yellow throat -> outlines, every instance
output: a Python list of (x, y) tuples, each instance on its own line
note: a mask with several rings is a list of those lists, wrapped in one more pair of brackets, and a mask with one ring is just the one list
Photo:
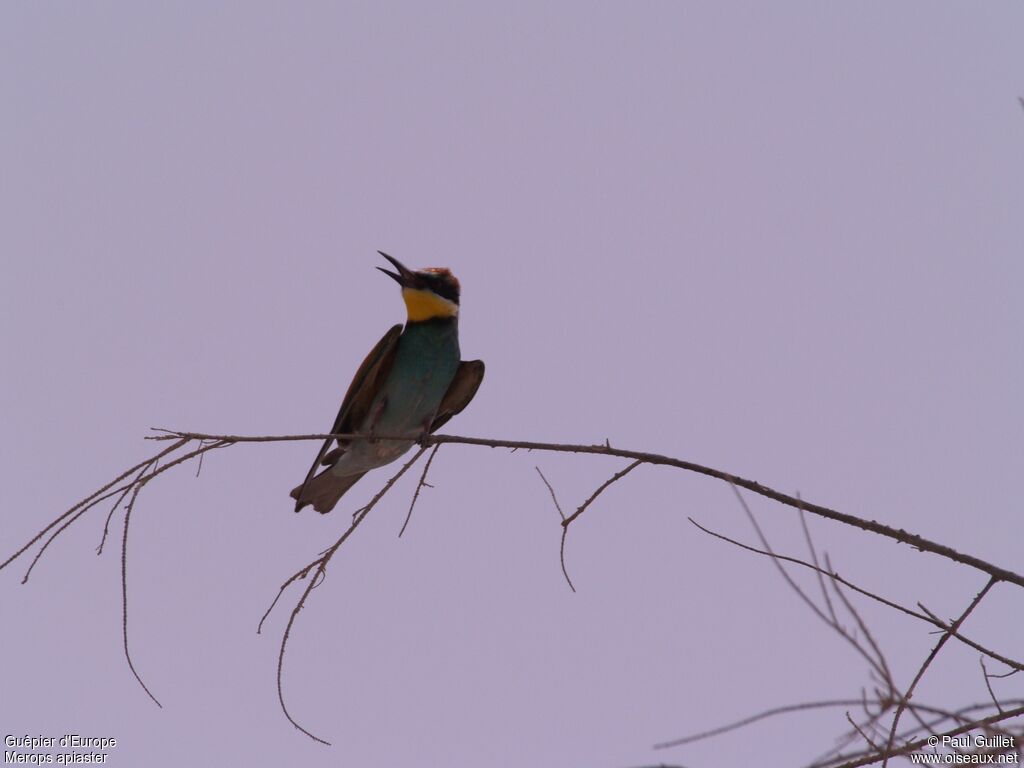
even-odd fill
[(408, 314), (408, 320), (414, 322), (423, 321), (438, 318), (448, 318), (457, 316), (459, 308), (457, 304), (428, 290), (403, 288), (402, 295), (406, 305)]

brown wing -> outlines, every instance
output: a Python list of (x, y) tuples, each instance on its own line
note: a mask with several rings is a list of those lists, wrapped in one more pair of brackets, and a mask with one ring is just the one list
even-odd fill
[(434, 420), (431, 424), (429, 432), (433, 433), (466, 407), (475, 395), (482, 381), (485, 370), (484, 364), (481, 360), (461, 361), (451, 384), (442, 401)]
[[(354, 431), (354, 425), (359, 425), (368, 413), (375, 395), (390, 371), (402, 329), (402, 325), (395, 325), (388, 331), (366, 357), (356, 373), (345, 395), (331, 431), (334, 434)], [(301, 498), (303, 490), (313, 477), (328, 451), (334, 438), (327, 438), (321, 448), (295, 498)], [(337, 450), (331, 452), (335, 461), (343, 451)], [(300, 511), (298, 502), (295, 511)]]

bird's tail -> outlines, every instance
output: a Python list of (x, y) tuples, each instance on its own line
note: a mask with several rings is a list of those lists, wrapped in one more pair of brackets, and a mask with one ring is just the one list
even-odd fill
[(329, 470), (324, 470), (306, 483), (304, 488), (300, 485), (293, 489), (290, 494), (292, 498), (296, 499), (296, 513), (304, 507), (311, 504), (315, 510), (323, 514), (330, 512), (344, 493), (366, 473), (344, 476), (333, 475)]

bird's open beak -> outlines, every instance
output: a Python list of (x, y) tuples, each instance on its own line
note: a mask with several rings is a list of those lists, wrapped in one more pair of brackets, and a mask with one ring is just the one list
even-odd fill
[(396, 259), (381, 250), (377, 252), (386, 259), (396, 268), (397, 272), (393, 272), (381, 267), (377, 267), (377, 269), (392, 278), (403, 287), (413, 287), (416, 281), (415, 274)]

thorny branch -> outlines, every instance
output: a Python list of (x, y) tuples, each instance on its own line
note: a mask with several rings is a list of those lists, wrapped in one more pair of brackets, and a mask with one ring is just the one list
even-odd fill
[(644, 462), (637, 460), (624, 469), (616, 473), (598, 487), (578, 508), (574, 513), (567, 518), (563, 520), (562, 526), (567, 529), (594, 501), (598, 496), (612, 484), (626, 475), (638, 466)]
[(411, 501), (407, 515), (398, 535), (400, 539), (405, 531), (411, 519), (414, 508), (419, 497), (421, 489), (425, 487), (434, 487), (425, 481), (431, 465), (439, 449), (440, 444), (434, 446), (427, 460)]
[[(881, 762), (917, 749), (923, 744), (936, 743), (912, 739), (922, 733), (939, 738), (936, 728), (955, 726), (961, 733), (981, 727), (1009, 738), (1010, 747), (998, 751), (1017, 751), (1017, 742), (1024, 734), (1024, 727), (1012, 731), (993, 726), (1011, 705), (1020, 705), (1020, 701), (999, 701), (991, 690), (983, 656), (981, 666), (992, 702), (952, 710), (912, 700), (916, 686), (945, 642), (952, 637), (1011, 667), (1011, 673), (1022, 669), (1021, 663), (991, 651), (960, 634), (959, 628), (999, 579), (992, 577), (957, 619), (949, 623), (943, 622), (922, 606), (920, 613), (860, 587), (839, 575), (826, 554), (823, 569), (801, 511), (800, 520), (811, 561), (775, 553), (741, 494), (734, 488), (736, 495), (764, 548), (753, 547), (718, 533), (690, 519), (700, 531), (745, 550), (769, 557), (788, 585), (812, 611), (853, 647), (868, 663), (882, 689), (875, 688), (875, 696), (870, 698), (862, 693), (861, 699), (841, 699), (803, 703), (770, 709), (724, 726), (659, 744), (655, 748), (675, 747), (739, 729), (761, 720), (789, 712), (860, 705), (865, 717), (859, 723), (846, 711), (850, 728), (835, 747), (811, 763), (811, 768), (833, 768)], [(940, 628), (944, 633), (904, 694), (897, 689), (882, 649), (840, 585), (882, 604)], [(783, 563), (795, 564), (814, 572), (822, 592), (821, 607), (786, 573)], [(860, 638), (843, 627), (829, 593), (829, 586), (860, 629)], [(909, 712), (919, 725), (899, 733), (900, 715)], [(859, 736), (868, 747), (852, 752), (842, 751)], [(883, 716), (895, 709), (890, 725), (883, 730), (881, 722)], [(994, 708), (998, 715), (989, 718)]]
[[(974, 730), (988, 728), (996, 724), (1012, 718), (1024, 715), (1024, 705), (978, 720), (973, 720), (965, 725), (932, 735), (939, 738), (940, 744), (943, 738), (951, 738)], [(872, 751), (868, 754), (831, 767), (834, 768), (859, 768), (877, 763), (884, 759), (884, 755)], [(929, 738), (922, 738), (905, 744), (893, 750), (889, 756), (897, 756), (909, 754), (930, 745)]]
[(688, 518), (693, 525), (705, 533), (734, 545), (742, 549), (807, 568), (877, 602), (932, 625), (978, 651), (1016, 670), (1024, 670), (1024, 663), (1005, 656), (985, 647), (961, 634), (944, 622), (932, 615), (921, 613), (860, 587), (846, 579), (834, 570), (826, 570), (798, 558), (762, 550), (735, 540), (705, 527), (691, 518)]
[[(642, 464), (669, 466), (719, 479), (731, 485), (746, 509), (740, 488), (798, 510), (812, 562), (774, 553), (749, 510), (748, 515), (764, 549), (748, 546), (692, 522), (705, 533), (773, 559), (785, 580), (821, 619), (855, 648), (868, 664), (882, 689), (875, 688), (876, 695), (779, 707), (723, 727), (657, 745), (661, 747), (676, 746), (730, 731), (778, 714), (817, 708), (860, 705), (865, 716), (859, 723), (850, 717), (851, 729), (844, 738), (847, 745), (860, 735), (870, 747), (844, 754), (842, 744), (812, 764), (819, 768), (855, 768), (919, 749), (927, 740), (909, 741), (918, 734), (937, 735), (934, 729), (950, 722), (957, 726), (943, 735), (954, 735), (981, 727), (997, 732), (996, 724), (1024, 713), (1024, 705), (1005, 709), (1021, 702), (995, 699), (988, 678), (1007, 676), (1023, 669), (1024, 664), (989, 649), (959, 633), (960, 625), (992, 586), (1001, 581), (1024, 587), (1024, 576), (913, 533), (814, 504), (727, 472), (664, 455), (614, 448), (606, 441), (604, 445), (563, 444), (426, 434), (419, 439), (420, 448), (353, 519), (335, 543), (285, 581), (258, 625), (258, 633), (286, 590), (297, 581), (309, 580), (290, 613), (282, 636), (277, 665), (277, 686), (280, 705), (287, 719), (299, 730), (317, 742), (328, 743), (298, 724), (287, 709), (283, 693), (283, 665), (288, 642), (296, 620), (313, 589), (324, 580), (329, 562), (374, 506), (429, 447), (433, 448), (416, 487), (402, 531), (406, 528), (422, 488), (437, 450), (445, 443), (525, 450), (607, 455), (633, 460), (599, 486), (571, 515), (566, 516), (548, 479), (537, 469), (560, 515), (562, 531), (560, 557), (567, 584), (576, 591), (565, 565), (565, 545), (568, 528), (608, 487)], [(805, 512), (868, 531), (986, 573), (990, 581), (958, 620), (946, 623), (919, 604), (921, 613), (872, 593), (839, 576), (826, 556), (822, 567), (804, 520)], [(23, 584), (51, 543), (86, 512), (107, 499), (117, 497), (107, 517), (97, 554), (101, 554), (112, 516), (127, 497), (121, 551), (121, 574), (124, 651), (131, 671), (150, 698), (159, 705), (134, 668), (128, 646), (127, 539), (130, 519), (141, 490), (157, 476), (192, 458), (202, 459), (207, 452), (243, 442), (282, 442), (333, 438), (356, 439), (367, 436), (315, 434), (271, 436), (218, 435), (158, 429), (152, 440), (171, 441), (170, 446), (134, 466), (61, 514), (0, 565), (2, 570), (44, 538), (23, 579)], [(904, 695), (895, 686), (883, 653), (840, 585), (940, 629), (944, 633)], [(1010, 668), (1005, 675), (990, 673), (982, 667), (993, 703), (950, 710), (911, 701), (915, 685), (950, 636)], [(785, 561), (811, 569), (816, 575), (824, 604), (820, 608), (795, 584), (780, 564)], [(884, 740), (879, 718), (896, 708), (885, 749), (880, 752), (868, 733)], [(839, 604), (854, 618), (863, 640), (841, 626), (837, 613)], [(918, 725), (897, 734), (899, 716), (904, 710), (913, 716)], [(376, 440), (407, 439), (388, 436), (375, 436)], [(978, 719), (994, 707), (998, 713)]]
[(133, 509), (142, 485), (136, 484), (124, 515), (121, 554), (122, 619), (122, 629), (123, 647), (127, 663), (134, 677), (146, 693), (158, 707), (163, 707), (146, 685), (137, 671), (131, 657), (128, 640), (128, 610), (127, 587), (127, 552), (129, 525)]
[(560, 538), (560, 548), (559, 553), (561, 568), (565, 579), (572, 592), (577, 592), (571, 579), (566, 566), (565, 553), (566, 540), (569, 526), (565, 525), (566, 517), (557, 498), (554, 488), (537, 465), (535, 469), (550, 493), (553, 502), (562, 520), (562, 530)]
[(90, 508), (99, 502), (123, 489), (118, 489), (106, 496), (102, 496), (106, 491), (128, 477), (132, 473), (151, 465), (160, 458), (171, 453), (189, 442), (189, 438), (181, 438), (152, 458), (148, 459), (133, 466), (86, 498), (74, 505), (44, 528), (0, 565), (0, 569), (7, 566), (43, 537), (46, 533), (65, 520), (77, 511)]
[(599, 486), (577, 509), (572, 515), (566, 517), (560, 505), (553, 487), (539, 467), (535, 468), (548, 490), (555, 506), (562, 520), (561, 524), (562, 530), (560, 544), (560, 561), (563, 574), (568, 585), (572, 591), (576, 593), (576, 589), (570, 577), (566, 566), (565, 555), (566, 541), (569, 527), (596, 499), (606, 489), (615, 482), (623, 477), (643, 462), (638, 460), (613, 475)]
[[(802, 509), (813, 514), (880, 535), (922, 551), (929, 552), (984, 572), (1001, 580), (1024, 587), (1024, 575), (995, 565), (975, 556), (964, 553), (916, 534), (808, 502), (739, 476), (692, 462), (658, 454), (614, 448), (608, 445), (564, 444), (429, 434), (421, 437), (419, 443), (422, 447), (447, 443), (535, 451), (563, 452), (615, 456), (636, 460), (648, 464), (675, 467), (721, 480), (796, 509)], [(148, 438), (158, 440), (216, 440), (230, 444), (242, 442), (283, 442), (312, 440), (317, 441), (329, 438), (356, 439), (367, 436), (356, 434), (330, 434), (326, 433), (272, 436), (215, 435), (159, 429), (164, 434)], [(405, 438), (386, 436), (375, 436), (380, 440)]]
[(270, 613), (285, 589), (294, 581), (305, 579), (315, 567), (316, 573), (306, 586), (290, 614), (280, 644), (277, 669), (277, 688), (280, 705), (287, 719), (300, 731), (312, 739), (322, 744), (329, 745), (327, 741), (315, 735), (298, 723), (292, 716), (287, 707), (283, 693), (283, 667), (286, 650), (291, 631), (298, 616), (313, 589), (326, 577), (326, 568), (332, 557), (366, 517), (374, 506), (397, 481), (419, 458), (426, 451), (426, 447), (421, 447), (367, 504), (356, 512), (349, 527), (321, 556), (308, 564), (286, 580), (264, 617)]
[[(145, 692), (158, 706), (162, 706), (143, 681), (136, 669), (131, 656), (128, 640), (127, 565), (127, 539), (130, 517), (138, 497), (143, 488), (156, 477), (177, 465), (212, 450), (226, 446), (230, 442), (214, 440), (198, 449), (186, 452), (163, 466), (158, 466), (159, 460), (188, 445), (190, 438), (179, 438), (171, 445), (154, 456), (129, 468), (113, 480), (60, 515), (0, 565), (0, 570), (9, 565), (53, 529), (53, 534), (46, 540), (30, 564), (22, 580), (23, 584), (27, 582), (41, 556), (57, 536), (93, 507), (112, 496), (120, 494), (109, 514), (104, 527), (103, 538), (97, 550), (98, 555), (102, 553), (110, 520), (119, 505), (130, 492), (131, 497), (126, 508), (122, 538), (121, 567), (122, 615), (122, 632), (124, 653), (130, 670)], [(117, 485), (134, 473), (138, 473), (124, 485)]]
[(992, 577), (978, 593), (968, 606), (941, 637), (927, 657), (905, 693), (901, 698), (893, 718), (885, 750), (884, 768), (888, 765), (888, 758), (893, 754), (892, 750), (895, 740), (900, 717), (907, 707), (919, 682), (952, 633), (956, 632), (968, 617), (980, 603), (998, 580)]

